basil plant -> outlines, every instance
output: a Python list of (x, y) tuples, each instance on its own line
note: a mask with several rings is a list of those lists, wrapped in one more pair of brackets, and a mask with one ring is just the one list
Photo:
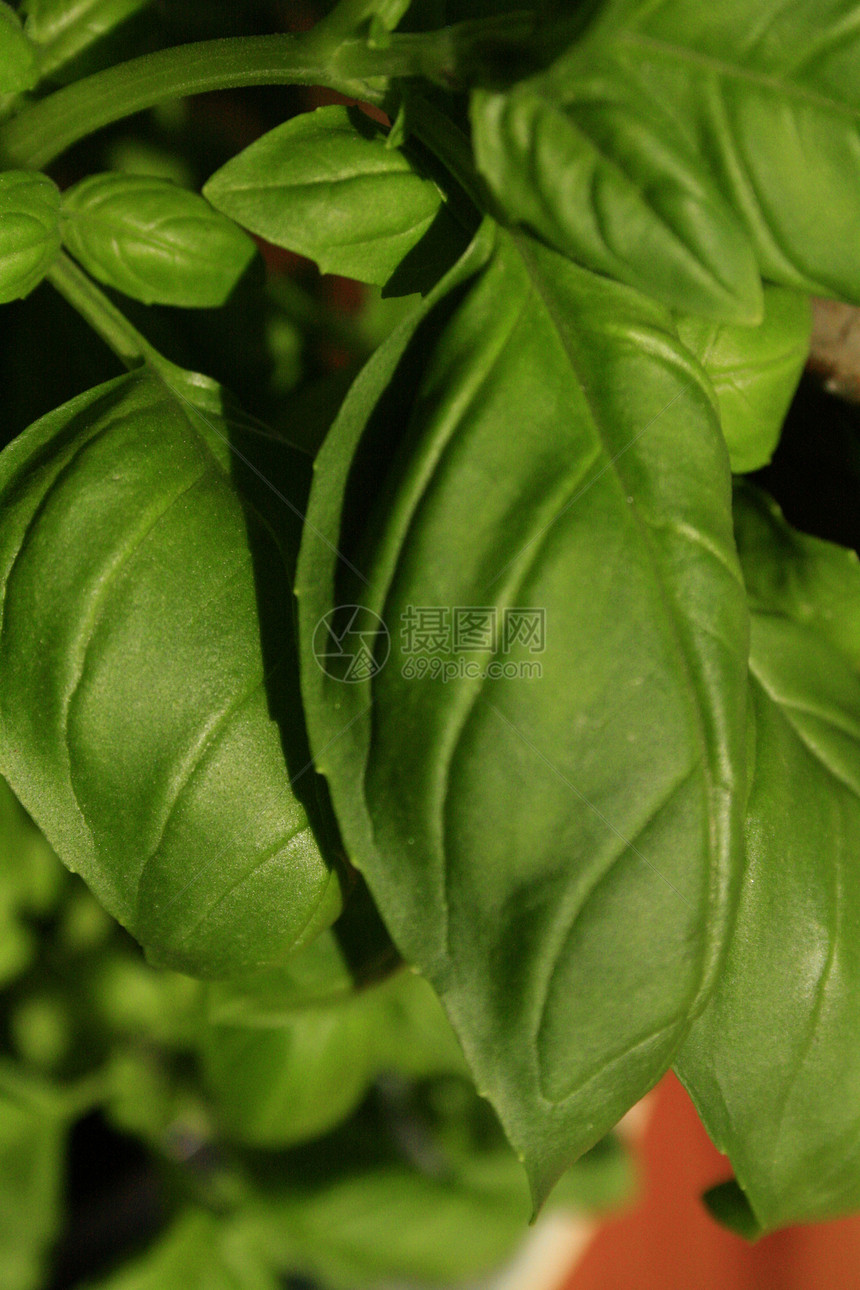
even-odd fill
[[(4, 423), (0, 437), (0, 980), (0, 1261), (10, 1290), (53, 1285), (278, 1287), (297, 1274), (331, 1290), (391, 1284), (460, 1285), (505, 1263), (542, 1207), (602, 1210), (628, 1197), (634, 1172), (614, 1126), (672, 1067), (734, 1174), (704, 1198), (714, 1217), (747, 1236), (860, 1210), (860, 574), (855, 521), (834, 544), (824, 476), (836, 477), (856, 521), (860, 440), (853, 412), (804, 384), (818, 447), (793, 458), (780, 437), (809, 353), (813, 296), (860, 304), (860, 3), (856, 0), (582, 0), (348, 0), (308, 6), (167, 0), (25, 0), (0, 6), (0, 284)], [(136, 1230), (83, 1240), (75, 1161), (99, 1144), (152, 1198)], [(109, 1175), (97, 1203), (109, 1212), (123, 1179)]]

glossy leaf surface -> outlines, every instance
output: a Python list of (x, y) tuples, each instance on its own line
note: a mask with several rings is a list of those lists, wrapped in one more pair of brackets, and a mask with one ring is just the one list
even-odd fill
[[(860, 1022), (860, 694), (858, 659), (841, 652), (842, 628), (828, 629), (829, 563), (821, 547), (797, 535), (798, 568), (792, 572), (791, 543), (780, 520), (760, 499), (741, 491), (737, 500), (740, 550), (752, 597), (751, 694), (751, 744), (754, 754), (746, 829), (747, 868), (735, 931), (726, 964), (713, 997), (681, 1053), (678, 1068), (717, 1147), (728, 1153), (761, 1230), (847, 1213), (860, 1205), (860, 1152), (857, 1134), (860, 1068), (856, 1038)], [(860, 623), (860, 586), (844, 578), (842, 610)], [(778, 559), (786, 594), (771, 576)]]
[[(746, 611), (731, 536), (727, 460), (704, 376), (677, 343), (669, 315), (626, 288), (589, 274), (532, 241), (499, 232), (493, 260), (470, 291), (455, 288), (425, 315), (392, 382), (391, 357), (403, 352), (403, 334), (383, 346), (356, 385), (319, 457), (298, 575), (305, 705), (318, 768), (326, 775), (350, 858), (361, 868), (403, 957), (419, 966), (443, 998), (481, 1091), (489, 1095), (541, 1198), (570, 1161), (597, 1140), (663, 1071), (710, 986), (728, 928), (737, 858), (743, 742)], [(458, 652), (443, 632), (456, 606), (495, 611), (499, 640), (459, 649), (471, 668), (434, 680)], [(534, 632), (502, 636), (507, 611), (544, 611), (545, 649), (536, 653)], [(357, 603), (385, 621), (390, 652), (380, 632), (368, 667), (368, 616), (350, 637), (349, 628)], [(416, 607), (437, 608), (436, 640), (409, 647)], [(363, 667), (350, 685), (330, 662), (332, 637)], [(510, 664), (514, 674), (486, 676), (490, 664)]]
[(0, 173), (0, 304), (28, 295), (43, 278), (60, 248), (59, 218), (60, 193), (53, 181), (44, 175), (26, 171), (13, 170)]
[(441, 193), (433, 182), (420, 176), (400, 149), (386, 147), (383, 130), (355, 109), (325, 107), (290, 120), (264, 136), (226, 164), (205, 185), (204, 194), (215, 207), (266, 240), (312, 258), (323, 273), (335, 273), (378, 285), (386, 284), (409, 252), (418, 244), (437, 219), (445, 220)]
[[(153, 957), (194, 975), (226, 976), (273, 963), (338, 914), (338, 882), (319, 853), (303, 806), (289, 785), (308, 763), (294, 670), (289, 586), (298, 508), (284, 493), (279, 540), (250, 506), (243, 506), (231, 482), (230, 425), (211, 409), (204, 415), (185, 397), (194, 385), (174, 388), (146, 369), (91, 390), (30, 427), (0, 456), (0, 766), (67, 866), (81, 873), (108, 910), (136, 935)], [(207, 390), (214, 408), (221, 395), (211, 383)]]
[(63, 194), (62, 233), (66, 246), (91, 274), (106, 284), (144, 302), (190, 307), (215, 307), (224, 303), (255, 254), (254, 242), (231, 221), (212, 208), (203, 197), (157, 177), (109, 172), (88, 177)]
[(714, 323), (688, 315), (680, 315), (676, 321), (682, 342), (698, 357), (711, 379), (718, 398), (721, 424), (734, 473), (745, 473), (759, 469), (768, 463), (778, 442), (786, 414), (809, 354), (811, 312), (808, 299), (796, 291), (767, 285), (764, 297), (765, 310), (762, 322), (753, 327)]

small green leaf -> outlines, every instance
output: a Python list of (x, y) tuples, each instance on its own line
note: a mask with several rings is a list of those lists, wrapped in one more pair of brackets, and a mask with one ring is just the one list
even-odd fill
[[(326, 1002), (264, 1012), (248, 1007), (239, 1025), (210, 1025), (203, 1034), (202, 1047), (206, 1076), (227, 1132), (252, 1145), (285, 1146), (319, 1136), (335, 1127), (355, 1109), (378, 1073), (389, 1070), (416, 1079), (442, 1074), (467, 1075), (464, 1057), (438, 1000), (427, 981), (404, 970), (378, 986)], [(296, 959), (313, 954), (313, 945)]]
[(152, 0), (24, 0), (26, 19), (25, 29), (29, 38), (38, 48), (39, 72), (44, 77), (52, 74), (148, 4)]
[(755, 327), (715, 323), (687, 315), (677, 317), (680, 339), (699, 358), (714, 386), (719, 404), (721, 424), (734, 473), (755, 471), (768, 463), (779, 440), (783, 422), (809, 354), (811, 311), (808, 297), (788, 288), (765, 286), (763, 321)]
[(282, 1283), (268, 1268), (255, 1247), (249, 1244), (227, 1218), (201, 1210), (189, 1209), (180, 1215), (151, 1248), (103, 1279), (89, 1283), (85, 1290), (164, 1290), (168, 1287), (187, 1287), (192, 1290), (278, 1290)]
[[(670, 314), (629, 289), (586, 271), (528, 238), (498, 232), (494, 256), (471, 287), (462, 285), (463, 265), (407, 327), (384, 344), (358, 379), (318, 457), (298, 573), (305, 709), (318, 768), (326, 776), (350, 858), (362, 870), (403, 959), (418, 966), (441, 996), (476, 1078), (529, 1169), (537, 1198), (649, 1088), (669, 1062), (712, 985), (729, 929), (738, 873), (744, 754), (747, 610), (732, 538), (728, 462), (705, 375), (679, 344)], [(351, 638), (363, 669), (352, 684), (327, 662), (327, 626), (342, 641), (358, 604), (385, 622), (391, 648), (366, 655), (369, 624)], [(480, 606), (484, 632), (473, 649), (453, 644), (454, 609)], [(410, 639), (418, 607), (429, 607), (430, 643)], [(532, 625), (529, 639), (502, 636), (520, 614)]]
[(435, 991), (423, 977), (409, 971), (403, 971), (375, 991), (373, 997), (376, 1013), (374, 1025), (374, 1060), (377, 1071), (393, 1071), (408, 1078), (417, 1079), (449, 1074), (468, 1076), (469, 1072), (462, 1050), (446, 1017)]
[[(833, 562), (798, 539), (799, 568), (795, 576), (786, 564), (792, 551), (780, 521), (754, 502), (751, 516), (746, 489), (736, 498), (742, 564), (747, 582), (765, 593), (753, 606), (750, 661), (752, 774), (746, 824), (747, 869), (734, 933), (717, 989), (679, 1054), (677, 1068), (717, 1146), (728, 1155), (761, 1230), (849, 1213), (860, 1205), (860, 1150), (857, 1131), (860, 1100), (860, 1061), (856, 1039), (860, 1022), (860, 881), (860, 673), (834, 642), (844, 635), (839, 622), (832, 639), (827, 626), (833, 587)], [(860, 584), (845, 580), (843, 614), (860, 624)], [(771, 575), (756, 576), (762, 560), (770, 569), (783, 568), (784, 598)]]
[(62, 237), (69, 250), (91, 274), (106, 284), (144, 302), (191, 307), (215, 307), (224, 303), (255, 254), (254, 242), (230, 220), (212, 208), (203, 197), (157, 177), (110, 172), (87, 177), (62, 195)]
[(386, 284), (404, 259), (438, 221), (448, 222), (438, 186), (421, 176), (401, 151), (386, 147), (384, 130), (355, 109), (325, 107), (290, 120), (251, 145), (210, 178), (202, 192), (214, 206), (251, 231), (273, 243), (314, 259), (322, 272), (339, 274), (377, 285)]
[(9, 1033), (15, 1051), (26, 1065), (44, 1071), (55, 1070), (68, 1057), (72, 1042), (71, 1020), (68, 1009), (63, 999), (49, 993), (31, 993), (14, 1005), (9, 1016)]
[(38, 79), (38, 73), (35, 52), (22, 27), (19, 18), (10, 5), (0, 0), (0, 94), (13, 94), (32, 88)]
[(66, 1123), (40, 1094), (39, 1084), (25, 1077), (19, 1078), (11, 1067), (5, 1062), (0, 1071), (0, 1237), (0, 1261), (4, 1290), (39, 1290), (45, 1283), (48, 1253), (59, 1227)]
[(201, 1021), (201, 983), (189, 977), (162, 969), (155, 969), (130, 952), (103, 949), (87, 980), (87, 1005), (90, 1015), (96, 1017), (103, 1030), (133, 1041), (144, 1041), (165, 1048), (188, 1046), (197, 1036)]
[(35, 954), (36, 941), (26, 915), (44, 916), (54, 912), (63, 887), (64, 871), (45, 840), (20, 806), (6, 782), (0, 778), (0, 985), (5, 985), (26, 969)]
[(273, 516), (280, 521), (278, 535), (237, 493), (229, 477), (253, 463), (252, 446), (231, 460), (229, 443), (240, 431), (217, 410), (219, 387), (190, 379), (174, 388), (144, 369), (91, 390), (33, 425), (0, 455), (0, 767), (67, 866), (81, 873), (106, 908), (138, 937), (151, 956), (190, 974), (219, 977), (268, 966), (332, 921), (340, 909), (339, 882), (320, 854), (297, 790), (312, 812), (318, 811), (309, 766), (295, 672), (290, 582), (303, 496), (303, 465), (285, 448), (277, 450), (282, 469)]
[(43, 278), (60, 248), (59, 218), (60, 208), (60, 193), (53, 181), (41, 173), (14, 170), (0, 173), (0, 304), (26, 296)]
[(266, 1147), (285, 1146), (323, 1135), (347, 1117), (361, 1101), (373, 1077), (374, 1042), (366, 1011), (352, 1001), (338, 1007), (304, 1008), (276, 1027), (207, 1027), (203, 1038), (203, 1060), (206, 1082), (226, 1134), (246, 1143)]
[(211, 982), (206, 993), (206, 1018), (212, 1026), (276, 1027), (290, 1020), (298, 1009), (342, 1002), (355, 991), (355, 983), (337, 939), (330, 930), (318, 936), (312, 943), (284, 963), (262, 972), (224, 982)]
[(683, 309), (722, 321), (754, 323), (762, 316), (761, 285), (752, 250), (742, 227), (669, 112), (635, 95), (624, 80), (564, 59), (549, 72), (506, 93), (479, 91), (472, 96), (472, 119), (477, 163), (509, 218), (527, 225), (558, 250), (590, 268), (637, 287), (675, 309)]
[(860, 674), (860, 559), (857, 552), (797, 531), (787, 524), (776, 502), (765, 493), (746, 484), (735, 487), (735, 534), (742, 560), (748, 597), (753, 609), (761, 613), (782, 615), (827, 639)]

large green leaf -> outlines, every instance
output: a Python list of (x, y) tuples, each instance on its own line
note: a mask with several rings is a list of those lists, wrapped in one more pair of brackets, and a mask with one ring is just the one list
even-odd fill
[(401, 150), (386, 146), (384, 130), (360, 112), (332, 106), (298, 116), (269, 132), (215, 173), (204, 186), (204, 195), (216, 208), (266, 240), (314, 259), (322, 272), (340, 274), (377, 285), (387, 284), (405, 257), (436, 225), (435, 234), (443, 241), (459, 242), (437, 185), (417, 172)]
[[(677, 342), (670, 315), (638, 294), (584, 271), (529, 239), (499, 232), (494, 257), (472, 290), (451, 292), (427, 313), (392, 380), (392, 358), (403, 352), (402, 333), (383, 346), (354, 388), (319, 457), (298, 572), (304, 698), (317, 767), (327, 776), (350, 858), (362, 869), (398, 948), (439, 991), (482, 1091), (490, 1097), (541, 1198), (568, 1162), (597, 1140), (665, 1069), (711, 985), (730, 923), (742, 796), (746, 609), (731, 534), (728, 462), (705, 377)], [(474, 607), (497, 612), (501, 637), (476, 649), (428, 640), (421, 668), (407, 638), (417, 612)], [(503, 639), (504, 614), (518, 609), (545, 611), (546, 650), (532, 653), (533, 638)], [(507, 665), (509, 675), (485, 676), (488, 664)]]
[(88, 271), (104, 283), (142, 301), (188, 307), (211, 307), (223, 304), (255, 254), (255, 245), (248, 235), (199, 196), (169, 181), (151, 176), (108, 172), (87, 177), (62, 195), (62, 236), (67, 247)]
[(578, 262), (643, 290), (671, 306), (721, 320), (754, 323), (761, 317), (761, 286), (752, 250), (742, 226), (671, 113), (663, 104), (646, 100), (622, 77), (600, 67), (583, 66), (576, 49), (547, 73), (524, 82), (508, 92), (476, 91), (471, 104), (476, 161), (504, 210)]
[[(754, 759), (746, 827), (747, 869), (734, 937), (715, 993), (680, 1054), (678, 1068), (717, 1147), (728, 1153), (761, 1230), (846, 1213), (860, 1206), (860, 1060), (856, 1038), (860, 1024), (860, 694), (856, 633), (860, 627), (860, 580), (852, 560), (834, 630), (830, 631), (834, 573), (839, 562), (848, 573), (848, 562), (799, 536), (792, 544), (780, 520), (761, 501), (743, 491), (737, 499), (740, 551), (752, 594), (751, 734)], [(853, 616), (855, 654), (850, 660), (837, 646), (846, 638), (839, 618)], [(723, 1192), (713, 1202), (721, 1214), (728, 1214)], [(730, 1209), (735, 1225), (744, 1218), (736, 1203)]]
[(41, 281), (60, 249), (60, 192), (49, 176), (32, 172), (13, 170), (0, 173), (0, 304), (26, 296)]
[(860, 223), (860, 186), (857, 182), (860, 114), (860, 29), (857, 0), (732, 0), (710, 5), (697, 0), (608, 0), (593, 31), (569, 63), (573, 81), (595, 63), (643, 102), (670, 112), (723, 195), (743, 222), (765, 279), (811, 292), (860, 301), (860, 260), (856, 253), (856, 231)]
[[(308, 764), (293, 657), (289, 579), (297, 541), (301, 470), (292, 458), (277, 501), (283, 520), (278, 540), (252, 507), (242, 505), (228, 472), (244, 470), (245, 455), (231, 457), (228, 439), (236, 432), (218, 411), (219, 390), (199, 383), (174, 388), (147, 370), (99, 386), (39, 421), (7, 448), (0, 460), (0, 767), (67, 866), (81, 873), (108, 910), (137, 936), (153, 957), (196, 975), (224, 976), (273, 963), (337, 915), (339, 882), (319, 853), (304, 807), (289, 784)], [(212, 404), (204, 414), (186, 397), (195, 390)], [(312, 787), (306, 776), (297, 789), (305, 798)]]
[(719, 405), (721, 424), (734, 473), (744, 473), (759, 469), (769, 461), (778, 443), (783, 422), (809, 354), (812, 312), (806, 296), (786, 288), (766, 286), (764, 298), (764, 320), (756, 327), (714, 323), (688, 314), (677, 317), (679, 337), (701, 362), (714, 385)]

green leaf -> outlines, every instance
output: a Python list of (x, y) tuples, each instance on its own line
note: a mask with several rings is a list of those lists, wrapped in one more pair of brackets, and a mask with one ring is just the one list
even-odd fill
[(719, 405), (721, 423), (734, 473), (755, 471), (768, 463), (778, 442), (786, 414), (809, 354), (812, 312), (807, 297), (790, 289), (766, 286), (764, 298), (764, 319), (755, 327), (715, 323), (687, 315), (678, 316), (677, 325), (682, 342), (699, 358), (714, 385)]
[[(398, 366), (408, 339), (398, 332), (364, 369), (319, 456), (297, 577), (305, 706), (318, 768), (326, 775), (350, 859), (363, 871), (399, 951), (425, 974), (442, 998), (480, 1089), (490, 1098), (541, 1199), (566, 1165), (603, 1135), (665, 1069), (713, 981), (730, 921), (739, 849), (747, 611), (732, 541), (728, 465), (705, 376), (678, 344), (669, 313), (624, 287), (586, 272), (529, 239), (499, 233), (495, 256), (471, 291), (444, 285)], [(421, 676), (407, 635), (417, 606), (445, 609), (474, 606), (497, 610), (500, 633), (507, 609), (545, 610), (545, 651), (533, 654), (529, 639), (463, 653), (464, 670), (433, 678), (454, 656), (430, 642)], [(483, 677), (490, 662), (512, 666), (515, 676)], [(385, 620), (389, 639), (373, 638), (371, 613)], [(345, 684), (342, 657), (363, 667)]]
[(335, 1001), (267, 1013), (249, 1011), (239, 1025), (208, 1025), (201, 1040), (206, 1079), (227, 1133), (246, 1143), (266, 1147), (287, 1146), (320, 1136), (337, 1126), (359, 1105), (375, 1077), (384, 1070), (415, 1078), (467, 1072), (462, 1053), (432, 989), (422, 978), (405, 971), (383, 984)]
[(214, 1026), (275, 1027), (289, 1020), (298, 1009), (340, 1002), (353, 993), (355, 984), (339, 942), (330, 930), (318, 936), (312, 943), (283, 963), (265, 971), (223, 982), (211, 982), (206, 991), (206, 1019)]
[(25, 34), (17, 15), (10, 5), (0, 0), (0, 94), (13, 94), (32, 88), (38, 79), (37, 63), (33, 47)]
[(96, 1017), (102, 1030), (139, 1042), (143, 1041), (161, 1047), (187, 1047), (196, 1039), (201, 1023), (201, 984), (192, 978), (161, 969), (154, 969), (131, 953), (103, 950), (98, 958), (87, 981), (86, 1003), (90, 1017)]
[(254, 242), (230, 220), (212, 208), (203, 197), (157, 177), (110, 172), (87, 177), (62, 195), (62, 236), (65, 244), (87, 271), (104, 283), (144, 302), (190, 307), (211, 307), (223, 305), (255, 254)]
[[(860, 1151), (857, 1134), (860, 1074), (856, 1037), (860, 1019), (860, 889), (856, 877), (860, 850), (860, 674), (829, 637), (826, 625), (832, 590), (832, 563), (821, 557), (821, 601), (814, 567), (800, 538), (798, 572), (784, 571), (785, 596), (780, 604), (776, 584), (763, 577), (767, 597), (753, 605), (750, 665), (752, 706), (750, 739), (754, 754), (746, 828), (747, 873), (729, 953), (715, 993), (680, 1054), (677, 1067), (716, 1145), (727, 1153), (761, 1230), (848, 1213), (860, 1206)], [(749, 516), (746, 491), (737, 498), (743, 569), (754, 588), (759, 564), (784, 565), (791, 553), (781, 521), (755, 502)], [(856, 626), (860, 619), (860, 586), (843, 587)]]
[(0, 304), (26, 296), (43, 278), (60, 248), (59, 218), (60, 193), (53, 181), (46, 176), (35, 172), (13, 170), (0, 173)]
[(744, 576), (750, 605), (758, 612), (783, 615), (830, 641), (860, 674), (860, 561), (856, 552), (797, 531), (787, 524), (776, 502), (765, 493), (747, 484), (738, 484), (735, 490), (736, 499), (734, 525), (738, 547), (743, 559)]
[(16, 1078), (10, 1081), (4, 1077), (11, 1068), (4, 1064), (0, 1076), (0, 1239), (0, 1264), (3, 1270), (3, 1290), (39, 1290), (45, 1283), (47, 1253), (58, 1232), (60, 1218), (63, 1154), (67, 1123), (38, 1094), (38, 1085)]
[(36, 943), (26, 915), (44, 916), (54, 911), (62, 888), (63, 870), (47, 843), (20, 806), (5, 781), (0, 778), (0, 986), (7, 984), (27, 968), (35, 953)]
[(860, 258), (856, 253), (856, 231), (860, 223), (860, 188), (856, 181), (858, 136), (860, 39), (856, 0), (729, 0), (713, 5), (697, 0), (610, 0), (601, 10), (593, 30), (571, 61), (570, 76), (578, 79), (595, 62), (641, 103), (669, 112), (686, 135), (687, 144), (705, 164), (713, 183), (743, 223), (764, 278), (808, 292), (860, 301)]
[(429, 1177), (400, 1164), (334, 1180), (315, 1188), (299, 1189), (248, 1209), (247, 1225), (272, 1262), (287, 1272), (301, 1271), (333, 1290), (375, 1290), (387, 1282), (448, 1285), (490, 1273), (512, 1255), (527, 1232), (528, 1196), (517, 1160), (505, 1159), (507, 1194), (488, 1194), (447, 1179)]
[(145, 1253), (105, 1278), (90, 1284), (93, 1290), (163, 1290), (167, 1287), (191, 1286), (196, 1290), (279, 1290), (280, 1282), (267, 1267), (257, 1252), (223, 1216), (190, 1208), (178, 1217), (164, 1235)]
[(469, 1072), (462, 1050), (446, 1017), (436, 993), (424, 977), (405, 970), (375, 990), (368, 1000), (375, 1008), (376, 1018), (373, 1023), (375, 1072), (395, 1072), (412, 1080), (450, 1074), (468, 1076)]
[(20, 805), (6, 782), (0, 778), (0, 868), (4, 881), (14, 886), (17, 901), (22, 909), (35, 915), (44, 917), (54, 912), (64, 888), (64, 871), (46, 840)]
[(584, 265), (635, 286), (670, 306), (724, 321), (754, 323), (762, 317), (761, 285), (752, 250), (741, 224), (666, 106), (643, 98), (622, 77), (566, 56), (548, 73), (525, 82), (506, 93), (479, 91), (473, 95), (471, 112), (477, 164), (510, 219), (527, 225), (555, 248)]
[[(210, 408), (204, 416), (187, 396), (218, 405), (219, 387), (192, 379), (172, 387), (152, 371), (142, 370), (93, 389), (33, 425), (0, 455), (0, 767), (65, 864), (82, 875), (106, 908), (139, 939), (153, 958), (196, 976), (228, 976), (272, 964), (333, 920), (339, 910), (339, 882), (319, 853), (304, 806), (290, 786), (308, 800), (307, 755), (295, 674), (289, 587), (303, 497), (301, 467), (285, 448), (278, 451), (285, 465), (276, 502), (282, 525), (277, 537), (252, 506), (242, 504), (228, 475), (245, 470), (254, 481), (252, 452), (235, 427)], [(245, 450), (231, 457), (229, 442), (238, 436)]]
[(206, 1084), (226, 1134), (243, 1142), (266, 1147), (287, 1146), (323, 1135), (345, 1119), (361, 1101), (373, 1077), (373, 1037), (360, 1008), (346, 1005), (336, 1008), (303, 1009), (278, 1027), (206, 1027), (203, 1053)]
[[(377, 1127), (373, 1156), (366, 1150), (359, 1166), (342, 1163), (345, 1133), (334, 1136), (294, 1162), (287, 1157), (282, 1175), (250, 1197), (243, 1214), (249, 1241), (258, 1245), (273, 1265), (288, 1273), (301, 1272), (333, 1290), (366, 1290), (384, 1285), (458, 1285), (487, 1275), (511, 1257), (527, 1235), (529, 1196), (524, 1172), (483, 1105), (462, 1081), (445, 1081), (429, 1089), (433, 1102), (447, 1104), (431, 1124), (412, 1106), (401, 1129), (418, 1159), (411, 1163), (382, 1148)], [(604, 1209), (629, 1197), (633, 1186), (631, 1163), (617, 1142), (608, 1139), (565, 1174), (550, 1202), (554, 1210)]]
[(212, 176), (203, 189), (205, 197), (219, 210), (268, 241), (314, 259), (323, 273), (336, 273), (380, 286), (389, 283), (402, 261), (432, 231), (441, 242), (459, 245), (459, 236), (446, 213), (440, 191), (433, 182), (421, 176), (401, 150), (386, 147), (384, 130), (356, 109), (324, 107), (289, 120), (251, 145)]
[(147, 5), (151, 0), (25, 0), (26, 24), (25, 29), (28, 37), (38, 48), (39, 73), (43, 77), (49, 76), (76, 57), (93, 44)]

